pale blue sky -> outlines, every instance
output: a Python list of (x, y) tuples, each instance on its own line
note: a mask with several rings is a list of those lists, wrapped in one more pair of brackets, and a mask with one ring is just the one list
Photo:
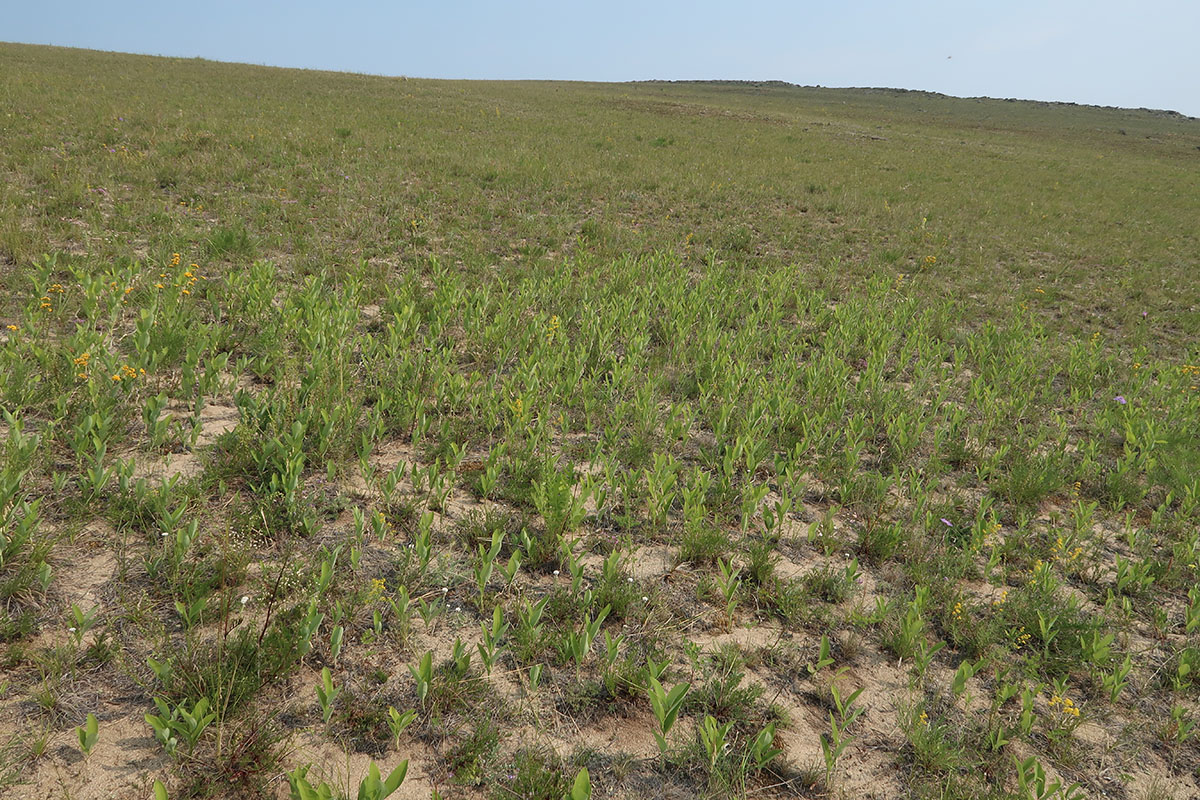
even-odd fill
[(695, 78), (770, 79), (829, 86), (885, 86), (939, 91), (955, 95), (1009, 97), (1171, 109), (1200, 117), (1200, 0), (1008, 0), (1001, 2), (782, 1), (609, 2), (434, 0), (418, 3), (320, 0), (175, 2), (0, 0), (0, 40), (288, 66), (439, 78), (560, 79), (610, 81)]

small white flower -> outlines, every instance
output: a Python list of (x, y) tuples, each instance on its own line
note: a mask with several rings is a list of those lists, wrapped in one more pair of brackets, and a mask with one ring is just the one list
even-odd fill
[(461, 606), (456, 606), (455, 610), (456, 612), (460, 612), (462, 611)]
[(642, 596), (642, 602), (648, 602), (649, 599), (648, 596)]
[(631, 584), (634, 582), (634, 578), (631, 576), (627, 578), (627, 582)]
[(553, 575), (556, 576), (556, 577), (560, 575), (560, 570), (557, 570), (557, 569), (553, 571)]
[(77, 629), (75, 627), (71, 627), (67, 630), (70, 632), (76, 632)]
[(443, 594), (449, 593), (448, 592), (448, 587), (444, 586), (441, 590)]
[(249, 601), (249, 596), (243, 596), (240, 598), (240, 602), (243, 606), (246, 605)]
[(161, 538), (165, 538), (169, 536), (169, 533), (165, 531), (164, 530), (161, 534)]

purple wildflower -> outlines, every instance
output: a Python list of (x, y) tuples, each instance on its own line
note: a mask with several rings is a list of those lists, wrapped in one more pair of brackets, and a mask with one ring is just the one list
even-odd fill
[(1127, 404), (1127, 401), (1125, 397), (1121, 395), (1117, 395), (1114, 399), (1117, 403), (1123, 405)]
[(946, 518), (942, 518), (939, 520), (943, 523), (948, 527), (953, 527), (953, 523), (952, 523), (948, 520)]

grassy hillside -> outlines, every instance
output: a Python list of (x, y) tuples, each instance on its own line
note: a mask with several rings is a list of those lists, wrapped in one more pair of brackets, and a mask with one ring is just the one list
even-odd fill
[(306, 273), (364, 259), (380, 267), (424, 264), (430, 256), (469, 267), (555, 262), (582, 249), (600, 258), (639, 253), (715, 250), (724, 261), (796, 265), (839, 277), (918, 272), (928, 254), (939, 259), (931, 273), (956, 296), (975, 295), (988, 306), (1029, 299), (1063, 309), (1064, 324), (1129, 333), (1145, 309), (1160, 312), (1158, 336), (1194, 337), (1199, 329), (1193, 299), (1174, 277), (1196, 268), (1200, 124), (1146, 113), (881, 92), (659, 84), (623, 85), (441, 82), (328, 74), (9, 45), (4, 48), (4, 213), (0, 251), (20, 265), (52, 247), (104, 259), (167, 257), (173, 251), (208, 247), (213, 235), (249, 234), (242, 258), (261, 257)]
[(324, 73), (0, 44), (0, 443), (0, 786), (16, 797), (151, 797), (155, 780), (173, 797), (304, 797), (309, 784), (354, 797), (370, 767), (410, 766), (394, 797), (536, 798), (599, 797), (1193, 797), (1197, 787), (1200, 644), (1200, 263), (1200, 122), (1156, 112), (781, 85), (450, 82)]

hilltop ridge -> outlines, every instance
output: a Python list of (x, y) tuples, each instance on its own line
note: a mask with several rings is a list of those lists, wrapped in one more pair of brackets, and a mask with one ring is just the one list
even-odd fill
[(1083, 108), (1110, 111), (1144, 113), (1150, 115), (1190, 121), (1200, 121), (1200, 117), (1189, 116), (1173, 110), (1141, 107), (1128, 107), (1060, 101), (1007, 97), (995, 97), (983, 95), (952, 95), (934, 91), (893, 87), (832, 87), (816, 84), (801, 84), (780, 80), (693, 79), (666, 80), (662, 79), (644, 79), (627, 83), (656, 85), (734, 86), (750, 88), (772, 88), (826, 90), (872, 94), (876, 93), (969, 101), (995, 101), (1026, 104), (1036, 107), (1046, 107)]

